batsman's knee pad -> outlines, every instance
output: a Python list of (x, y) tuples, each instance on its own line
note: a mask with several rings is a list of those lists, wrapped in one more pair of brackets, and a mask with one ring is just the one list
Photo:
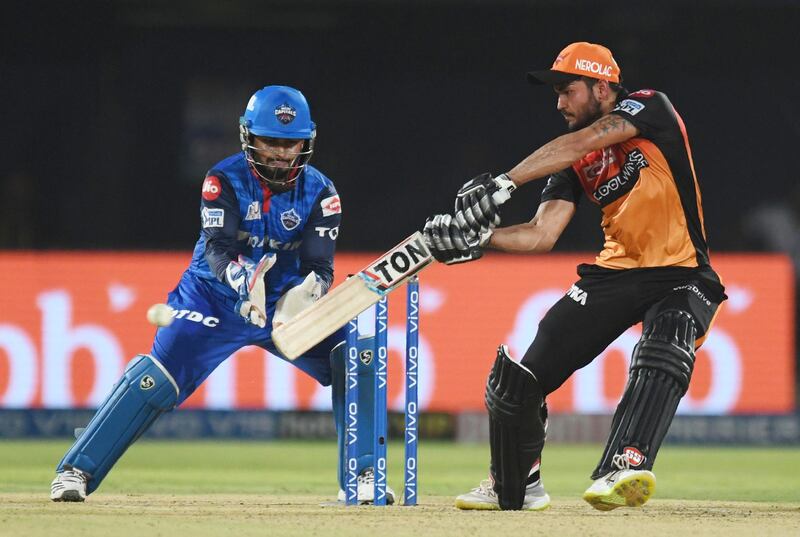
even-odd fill
[(149, 355), (139, 355), (129, 363), (123, 375), (82, 433), (58, 465), (57, 472), (73, 467), (77, 468), (90, 476), (86, 491), (90, 493), (98, 487), (107, 473), (129, 446), (145, 432), (158, 416), (174, 407), (177, 401), (179, 390), (174, 380), (162, 365)]
[(489, 414), (490, 432), (491, 465), (490, 469), (501, 509), (521, 509), (524, 501), (526, 481), (533, 466), (540, 456), (544, 444), (546, 411), (543, 407), (544, 400), (542, 391), (535, 376), (527, 369), (512, 360), (505, 345), (501, 345), (486, 385), (485, 402)]
[(659, 448), (669, 428), (680, 400), (687, 391), (693, 370), (695, 357), (694, 352), (696, 329), (694, 319), (689, 313), (679, 310), (669, 310), (658, 315), (646, 329), (633, 352), (628, 380), (623, 397), (616, 410), (606, 448), (599, 464), (592, 475), (592, 479), (596, 479), (613, 470), (624, 468), (651, 469)]
[[(358, 368), (358, 432), (356, 445), (357, 461), (357, 471), (359, 475), (363, 469), (374, 466), (373, 440), (374, 434), (374, 387), (376, 354), (374, 336), (357, 339), (357, 347), (359, 359)], [(331, 351), (332, 388), (332, 405), (338, 441), (338, 467), (337, 474), (340, 486), (344, 490), (346, 473), (345, 424), (346, 415), (345, 405), (346, 346), (343, 341)]]

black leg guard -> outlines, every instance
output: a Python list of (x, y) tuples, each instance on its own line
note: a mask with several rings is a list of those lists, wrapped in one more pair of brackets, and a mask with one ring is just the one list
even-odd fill
[(670, 310), (657, 316), (642, 336), (633, 353), (628, 380), (623, 397), (616, 409), (607, 446), (601, 459), (591, 478), (597, 479), (614, 470), (629, 468), (650, 470), (674, 416), (679, 402), (688, 388), (694, 365), (694, 349), (696, 330), (694, 320), (686, 311)]
[(490, 428), (491, 474), (494, 481), (494, 490), (498, 495), (500, 509), (506, 510), (518, 510), (522, 508), (525, 496), (526, 481), (533, 465), (540, 456), (544, 444), (545, 432), (542, 416), (543, 394), (534, 375), (509, 357), (505, 345), (499, 347), (497, 357), (487, 382), (485, 402), (489, 415)]

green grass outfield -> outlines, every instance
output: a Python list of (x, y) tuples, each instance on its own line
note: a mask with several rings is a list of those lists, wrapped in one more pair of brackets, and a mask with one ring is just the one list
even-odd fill
[[(694, 535), (714, 534), (729, 535), (800, 535), (800, 448), (693, 448), (664, 446), (656, 464), (657, 488), (655, 497), (643, 510), (622, 509), (606, 514), (596, 512), (579, 500), (589, 482), (588, 477), (601, 453), (602, 446), (547, 445), (544, 455), (544, 483), (553, 498), (553, 508), (545, 513), (486, 513), (460, 512), (451, 507), (453, 497), (472, 488), (486, 475), (488, 446), (423, 441), (420, 446), (419, 507), (390, 509), (321, 507), (320, 503), (335, 499), (335, 443), (319, 442), (142, 441), (130, 449), (100, 488), (85, 504), (53, 504), (46, 498), (55, 465), (69, 444), (65, 441), (1, 441), (0, 446), (0, 535), (190, 535), (194, 537), (209, 535), (374, 535), (383, 525), (395, 535), (442, 535), (511, 530), (519, 523), (529, 524), (532, 532), (538, 520), (559, 535), (635, 535), (638, 519), (653, 525), (649, 536), (690, 530)], [(402, 488), (402, 444), (389, 445), (389, 484), (399, 493)]]

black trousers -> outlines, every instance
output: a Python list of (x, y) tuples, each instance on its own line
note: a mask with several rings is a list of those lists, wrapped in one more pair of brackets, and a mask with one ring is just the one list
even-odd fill
[(709, 267), (689, 268), (675, 267), (614, 270), (587, 264), (578, 265), (579, 281), (551, 308), (540, 322), (537, 335), (521, 361), (537, 378), (545, 394), (551, 393), (559, 387), (577, 370), (587, 365), (628, 328), (640, 322), (647, 326), (660, 312), (675, 309), (686, 311), (694, 317), (697, 330), (697, 347), (701, 344), (719, 306), (727, 297), (716, 273)]

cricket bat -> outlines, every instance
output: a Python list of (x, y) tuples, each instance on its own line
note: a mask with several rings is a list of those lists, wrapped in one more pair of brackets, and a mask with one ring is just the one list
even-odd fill
[(335, 288), (309, 307), (272, 332), (272, 340), (283, 355), (290, 360), (295, 359), (333, 333), (338, 329), (433, 262), (434, 258), (425, 244), (422, 233), (417, 231), (379, 258)]

